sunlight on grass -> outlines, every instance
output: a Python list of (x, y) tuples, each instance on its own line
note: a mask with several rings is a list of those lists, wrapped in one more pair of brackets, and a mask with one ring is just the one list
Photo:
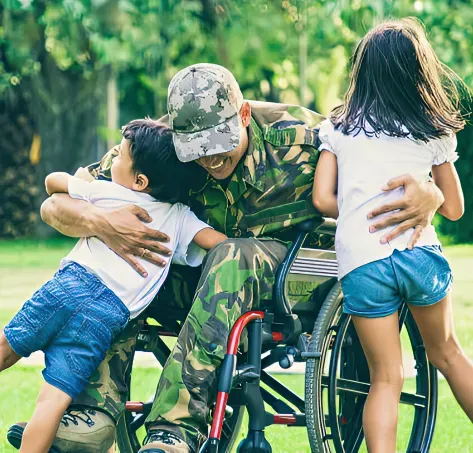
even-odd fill
[[(33, 241), (0, 241), (0, 328), (9, 320), (14, 313), (41, 284), (53, 275), (57, 269), (60, 261), (74, 245), (74, 240), (62, 240), (43, 242)], [(16, 451), (8, 445), (5, 437), (8, 427), (14, 422), (28, 419), (33, 411), (34, 403), (42, 381), (41, 369), (36, 367), (18, 366), (0, 375), (0, 453), (12, 453)], [(452, 246), (445, 248), (445, 254), (449, 259), (455, 276), (454, 293), (454, 308), (457, 333), (468, 354), (473, 357), (473, 280), (470, 273), (473, 268), (473, 246)], [(464, 453), (473, 453), (473, 449), (470, 445), (473, 438), (473, 427), (456, 403), (445, 381), (441, 380), (439, 384), (439, 410), (436, 429), (431, 453), (443, 453), (453, 451)], [(267, 436), (273, 447), (274, 453), (305, 453), (309, 451), (306, 431), (302, 428), (287, 428), (274, 426), (267, 429)], [(132, 400), (147, 401), (154, 394), (160, 371), (154, 368), (134, 369), (132, 388)], [(405, 451), (412, 421), (413, 411), (411, 407), (401, 406), (399, 431), (398, 435), (399, 453)], [(303, 397), (304, 377), (300, 375), (280, 375), (279, 379)], [(402, 335), (402, 342), (405, 352), (409, 352), (406, 336)], [(411, 378), (405, 382), (405, 389), (413, 388), (414, 382)]]

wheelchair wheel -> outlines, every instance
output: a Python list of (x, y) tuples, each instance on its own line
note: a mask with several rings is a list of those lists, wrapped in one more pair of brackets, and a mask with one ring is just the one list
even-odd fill
[[(143, 410), (139, 412), (126, 411), (119, 421), (117, 427), (117, 439), (118, 451), (121, 453), (137, 453), (141, 447), (141, 438), (143, 434), (139, 435), (138, 431), (144, 426), (145, 420), (151, 410), (153, 398), (152, 396), (149, 401), (143, 405)], [(148, 332), (140, 333), (136, 350), (143, 351), (152, 352), (162, 367), (163, 367), (170, 353), (169, 348), (156, 331), (158, 327), (150, 327)], [(244, 411), (244, 407), (240, 406), (234, 408), (233, 414), (224, 421), (219, 451), (224, 452), (230, 452), (237, 440), (243, 419)], [(131, 389), (132, 371), (132, 365), (127, 373), (127, 384), (129, 390)]]
[[(350, 316), (343, 313), (342, 306), (343, 297), (339, 282), (332, 289), (324, 302), (314, 327), (309, 350), (321, 352), (320, 358), (308, 360), (306, 365), (305, 388), (305, 398), (307, 425), (311, 451), (315, 453), (357, 453), (363, 441), (362, 419), (363, 407), (369, 391), (369, 373), (368, 366)], [(412, 392), (402, 392), (400, 400), (401, 404), (410, 406), (411, 413), (406, 415), (400, 411), (400, 420), (403, 424), (403, 430), (410, 430), (407, 441), (407, 452), (428, 453), (431, 444), (436, 418), (438, 390), (437, 372), (433, 366), (428, 362), (422, 340), (416, 324), (406, 305), (404, 304), (400, 312), (400, 328), (404, 327), (407, 333), (408, 342), (414, 357), (416, 374)]]

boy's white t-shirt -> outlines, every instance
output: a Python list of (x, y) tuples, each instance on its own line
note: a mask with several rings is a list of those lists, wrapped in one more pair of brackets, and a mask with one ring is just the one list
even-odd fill
[[(408, 173), (426, 180), (430, 174), (432, 166), (456, 161), (458, 157), (456, 150), (456, 135), (424, 142), (402, 137), (390, 137), (384, 134), (370, 136), (361, 130), (356, 134), (346, 135), (335, 129), (330, 120), (326, 120), (320, 125), (319, 136), (321, 143), (319, 150), (326, 150), (336, 155), (338, 170), (338, 190), (337, 197), (339, 213), (335, 242), (339, 271), (339, 279), (358, 267), (371, 262), (389, 257), (396, 250), (405, 250), (412, 235), (413, 228), (386, 244), (380, 244), (381, 237), (395, 227), (391, 227), (372, 233), (368, 232), (370, 225), (379, 220), (382, 216), (375, 219), (367, 219), (368, 213), (379, 206), (398, 199), (403, 196), (404, 188), (386, 192), (381, 189), (389, 179)], [(433, 245), (440, 245), (434, 226), (430, 225), (423, 232), (416, 246)]]
[(85, 200), (101, 208), (108, 209), (116, 209), (125, 205), (134, 204), (146, 210), (153, 220), (145, 226), (165, 233), (171, 240), (164, 245), (173, 252), (169, 258), (163, 257), (167, 262), (165, 267), (154, 265), (143, 259), (137, 258), (149, 275), (145, 278), (140, 275), (125, 261), (100, 240), (94, 237), (82, 238), (62, 262), (74, 261), (83, 266), (96, 275), (111, 290), (116, 294), (129, 309), (131, 318), (138, 316), (151, 302), (163, 284), (169, 271), (170, 263), (183, 264), (195, 267), (201, 264), (206, 251), (192, 242), (195, 235), (204, 228), (210, 228), (207, 224), (199, 220), (188, 207), (180, 203), (171, 204), (157, 201), (150, 195), (132, 190), (112, 182), (102, 180), (87, 182), (72, 176), (69, 180), (69, 194), (73, 198)]

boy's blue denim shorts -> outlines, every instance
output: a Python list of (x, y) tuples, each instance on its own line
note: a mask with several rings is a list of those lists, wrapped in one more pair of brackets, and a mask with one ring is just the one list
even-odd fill
[(387, 316), (396, 312), (403, 302), (417, 306), (426, 306), (434, 304), (445, 298), (451, 287), (453, 279), (451, 269), (448, 262), (442, 253), (440, 246), (430, 246), (414, 247), (413, 250), (395, 251), (390, 257), (367, 264), (355, 269), (340, 280), (344, 297), (344, 312), (350, 314), (362, 317), (374, 318)]
[(130, 314), (123, 302), (94, 275), (76, 263), (70, 262), (63, 267), (41, 288), (28, 300), (5, 328), (4, 333), (12, 349), (19, 355), (25, 357), (38, 350), (44, 350), (46, 367), (43, 371), (44, 379), (50, 384), (66, 393), (74, 399), (85, 387), (92, 374), (105, 357), (113, 339), (127, 324)]

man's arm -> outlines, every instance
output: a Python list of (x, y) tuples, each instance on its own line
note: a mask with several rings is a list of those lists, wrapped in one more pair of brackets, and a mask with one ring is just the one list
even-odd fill
[(158, 265), (164, 266), (166, 262), (155, 254), (169, 256), (170, 252), (161, 242), (168, 242), (169, 238), (165, 234), (147, 227), (143, 222), (149, 223), (152, 219), (144, 209), (134, 205), (130, 205), (114, 210), (103, 210), (86, 201), (73, 199), (67, 194), (63, 193), (57, 193), (46, 199), (41, 208), (41, 216), (43, 221), (63, 234), (67, 236), (79, 238), (96, 236), (132, 266), (141, 275), (146, 276), (146, 271), (139, 263), (136, 256), (141, 256), (145, 249), (155, 253), (145, 253), (145, 260)]
[(411, 175), (407, 174), (389, 180), (383, 190), (387, 191), (395, 189), (399, 187), (404, 187), (404, 196), (396, 201), (381, 206), (370, 213), (368, 217), (373, 218), (379, 215), (397, 210), (400, 210), (372, 224), (369, 231), (373, 232), (390, 226), (397, 225), (393, 230), (385, 235), (381, 239), (381, 243), (385, 243), (397, 237), (401, 234), (410, 229), (415, 228), (409, 244), (409, 248), (413, 247), (419, 238), (424, 228), (431, 223), (433, 217), (438, 209), (444, 202), (444, 196), (438, 187), (432, 182), (423, 182), (419, 180)]

